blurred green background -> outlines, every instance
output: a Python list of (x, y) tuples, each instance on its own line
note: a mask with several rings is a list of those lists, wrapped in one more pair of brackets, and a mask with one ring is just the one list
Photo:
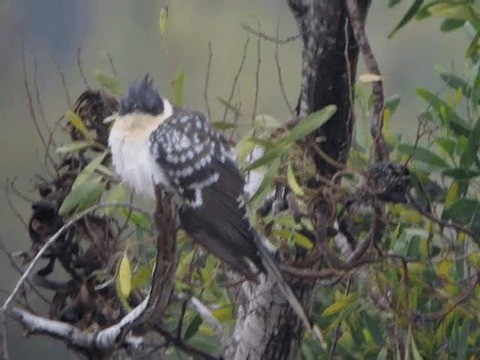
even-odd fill
[[(136, 0), (0, 0), (0, 186), (0, 236), (9, 251), (28, 249), (30, 244), (26, 230), (9, 207), (3, 189), (9, 180), (16, 178), (17, 187), (30, 198), (36, 199), (34, 175), (46, 175), (43, 165), (44, 153), (29, 114), (21, 61), (21, 41), (25, 41), (28, 77), (32, 80), (34, 55), (37, 60), (38, 84), (47, 120), (53, 125), (68, 107), (58, 67), (63, 70), (72, 102), (85, 89), (77, 64), (77, 47), (82, 47), (82, 65), (90, 85), (96, 87), (93, 71), (98, 70), (112, 74), (107, 52), (111, 55), (121, 82), (126, 85), (148, 72), (154, 76), (164, 96), (171, 96), (171, 82), (180, 66), (185, 69), (185, 102), (187, 107), (205, 110), (203, 94), (208, 58), (208, 42), (211, 42), (213, 55), (209, 91), (210, 104), (214, 120), (220, 120), (224, 109), (215, 97), (228, 98), (234, 77), (239, 65), (247, 33), (239, 24), (245, 23), (256, 29), (259, 22), (263, 32), (274, 35), (276, 27), (280, 23), (280, 39), (296, 34), (296, 25), (285, 2), (280, 0), (170, 0), (166, 38), (162, 38), (159, 28), (159, 15), (165, 1)], [(433, 21), (411, 24), (389, 41), (386, 36), (404, 14), (410, 3), (388, 10), (386, 0), (375, 0), (369, 13), (367, 30), (374, 51), (383, 73), (386, 96), (400, 93), (401, 103), (392, 121), (392, 129), (410, 138), (416, 129), (416, 116), (425, 106), (415, 98), (415, 88), (420, 86), (439, 90), (442, 86), (434, 69), (435, 64), (450, 70), (463, 70), (463, 51), (467, 42), (460, 32), (440, 36), (437, 23)], [(257, 114), (270, 114), (283, 121), (288, 119), (289, 113), (279, 89), (274, 57), (274, 43), (262, 41), (262, 58), (258, 107)], [(20, 327), (9, 323), (9, 342), (12, 359), (64, 359), (72, 356), (61, 343), (42, 337), (34, 337), (24, 340)], [(285, 87), (291, 104), (295, 105), (300, 84), (301, 44), (297, 41), (279, 47)], [(245, 121), (249, 121), (254, 97), (256, 56), (256, 38), (251, 35), (247, 57), (235, 102), (241, 101)], [(2, 302), (20, 276), (11, 268), (5, 255), (0, 253), (0, 285)], [(15, 206), (24, 219), (28, 220), (30, 204), (12, 195)], [(359, 74), (365, 71), (360, 63)]]

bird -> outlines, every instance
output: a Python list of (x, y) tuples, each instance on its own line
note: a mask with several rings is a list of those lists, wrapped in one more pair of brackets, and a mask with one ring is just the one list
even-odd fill
[(109, 142), (114, 168), (124, 182), (130, 185), (136, 193), (155, 200), (155, 187), (159, 186), (165, 191), (170, 193), (178, 215), (180, 226), (192, 239), (250, 281), (258, 283), (262, 273), (273, 276), (279, 288), (306, 327), (311, 331), (311, 324), (302, 306), (283, 277), (273, 256), (249, 220), (245, 206), (246, 199), (244, 194), (245, 178), (238, 166), (233, 148), (223, 135), (212, 127), (208, 119), (202, 112), (177, 107), (160, 95), (149, 74), (133, 83), (120, 101), (119, 110), (110, 131)]

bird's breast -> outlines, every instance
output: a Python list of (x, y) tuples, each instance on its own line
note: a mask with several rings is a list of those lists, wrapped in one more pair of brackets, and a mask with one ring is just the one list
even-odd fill
[(154, 199), (155, 195), (154, 184), (166, 184), (167, 182), (164, 174), (155, 160), (150, 150), (150, 134), (154, 129), (148, 129), (132, 131), (131, 124), (122, 124), (118, 127), (115, 123), (111, 130), (109, 138), (109, 143), (112, 155), (112, 161), (116, 171), (120, 176), (123, 181), (133, 188), (135, 192), (142, 196)]

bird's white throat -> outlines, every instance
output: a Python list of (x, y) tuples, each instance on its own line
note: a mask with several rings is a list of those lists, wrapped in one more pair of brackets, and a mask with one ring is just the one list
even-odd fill
[(172, 106), (169, 101), (164, 99), (164, 112), (157, 116), (136, 112), (117, 118), (112, 127), (109, 137), (109, 145), (111, 149), (113, 166), (123, 181), (133, 188), (135, 192), (142, 196), (154, 199), (155, 197), (154, 184), (162, 184), (168, 186), (168, 181), (153, 157), (150, 150), (150, 135), (167, 119), (171, 116), (173, 111)]

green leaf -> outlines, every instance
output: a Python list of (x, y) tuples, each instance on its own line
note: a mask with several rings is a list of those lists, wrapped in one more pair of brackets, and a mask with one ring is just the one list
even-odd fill
[(399, 144), (397, 148), (400, 153), (407, 155), (413, 154), (413, 158), (418, 161), (428, 164), (435, 167), (442, 168), (449, 168), (448, 164), (445, 160), (428, 149), (420, 146), (416, 146), (404, 144)]
[(413, 359), (416, 360), (423, 360), (423, 359), (419, 351), (415, 342), (415, 340), (412, 334), (411, 335), (411, 341), (412, 349)]
[(451, 88), (456, 90), (460, 88), (462, 89), (462, 91), (465, 96), (470, 96), (470, 90), (471, 90), (467, 82), (460, 77), (452, 73), (450, 73), (445, 71), (441, 71), (440, 74), (441, 79)]
[(94, 76), (99, 83), (104, 87), (108, 89), (111, 92), (115, 94), (119, 95), (123, 94), (124, 90), (123, 87), (117, 79), (100, 71), (94, 71)]
[(417, 94), (421, 97), (431, 106), (432, 106), (439, 115), (443, 122), (449, 126), (450, 128), (456, 135), (469, 137), (470, 131), (467, 123), (463, 119), (444, 101), (436, 96), (426, 89), (422, 88), (417, 88)]
[[(103, 192), (102, 197), (102, 202), (109, 203), (124, 203), (127, 198), (127, 192), (124, 185), (121, 182), (120, 184), (113, 186), (109, 189)], [(121, 209), (117, 207), (108, 207), (103, 210), (107, 216), (112, 216), (117, 213), (121, 212)]]
[(442, 175), (450, 177), (456, 180), (469, 180), (477, 177), (480, 176), (480, 172), (466, 169), (458, 168), (454, 168), (456, 169), (447, 169), (443, 171), (442, 170)]
[(203, 320), (200, 315), (196, 314), (195, 316), (190, 323), (187, 328), (184, 335), (184, 340), (187, 341), (189, 340), (197, 333), (200, 326), (203, 322)]
[(132, 289), (131, 283), (132, 281), (132, 275), (130, 262), (128, 258), (127, 253), (125, 252), (120, 262), (119, 266), (116, 280), (117, 288), (118, 293), (125, 299), (129, 296)]
[(475, 124), (472, 130), (468, 139), (467, 146), (461, 158), (460, 165), (464, 168), (468, 169), (475, 163), (480, 170), (480, 161), (478, 157), (478, 153), (480, 148), (480, 119), (478, 119)]
[(451, 220), (463, 225), (470, 223), (475, 213), (480, 210), (480, 204), (477, 200), (461, 198), (452, 203), (448, 208), (445, 208), (442, 215), (442, 219), (447, 220)]
[(252, 163), (245, 168), (245, 171), (250, 171), (258, 168), (262, 166), (270, 164), (275, 160), (287, 153), (288, 149), (285, 147), (279, 146), (275, 147), (275, 148), (267, 150), (262, 157)]
[(216, 130), (223, 131), (231, 129), (237, 128), (238, 125), (236, 123), (232, 123), (228, 122), (219, 121), (217, 122), (213, 122), (211, 123), (212, 125)]
[(322, 109), (311, 114), (301, 121), (292, 129), (290, 133), (281, 143), (288, 144), (293, 143), (309, 134), (317, 129), (327, 122), (335, 113), (337, 109), (335, 105), (328, 105)]
[(455, 30), (463, 26), (465, 22), (465, 20), (449, 18), (446, 19), (441, 22), (440, 30), (443, 32), (450, 32)]
[(249, 199), (248, 203), (252, 203), (257, 200), (255, 199), (262, 198), (269, 190), (270, 192), (270, 187), (273, 183), (274, 180), (277, 175), (278, 170), (280, 163), (279, 159), (275, 159), (271, 164), (265, 174), (263, 178), (262, 182), (254, 195)]
[(409, 22), (411, 21), (418, 11), (422, 5), (424, 1), (425, 0), (415, 0), (408, 10), (404, 16), (397, 25), (390, 33), (387, 38), (390, 38), (399, 30), (403, 27)]
[(77, 176), (73, 184), (72, 185), (72, 190), (74, 189), (85, 181), (91, 178), (92, 176), (101, 164), (105, 158), (109, 151), (105, 151), (92, 160), (90, 162)]
[(293, 235), (292, 239), (296, 245), (305, 249), (309, 250), (313, 249), (313, 244), (311, 240), (307, 237), (300, 233), (296, 231), (292, 231), (292, 235)]
[(477, 54), (480, 44), (479, 45), (480, 35), (480, 31), (477, 31), (477, 32), (473, 39), (469, 45), (466, 51), (466, 56), (467, 58), (471, 58)]
[(439, 138), (435, 139), (435, 141), (448, 155), (452, 157), (454, 153), (456, 145), (456, 141), (453, 140), (448, 138)]
[(397, 5), (402, 1), (400, 0), (389, 0), (388, 3), (388, 7), (391, 8)]
[(472, 14), (472, 11), (469, 5), (463, 4), (441, 3), (434, 4), (433, 3), (429, 5), (428, 10), (431, 15), (436, 16), (440, 16), (452, 19), (467, 21), (474, 21), (475, 19)]
[(62, 146), (58, 147), (55, 151), (59, 154), (64, 154), (68, 153), (77, 152), (81, 150), (83, 150), (91, 146), (91, 141), (74, 141)]
[(79, 185), (71, 190), (70, 192), (64, 200), (58, 212), (60, 215), (64, 216), (68, 214), (73, 210), (77, 211), (82, 211), (90, 207), (98, 202), (105, 188), (104, 184), (101, 177), (98, 177), (93, 179), (87, 180), (83, 182)]
[(183, 67), (180, 67), (177, 72), (173, 84), (173, 101), (175, 105), (181, 108), (183, 107), (184, 101), (184, 85), (185, 73)]
[(398, 93), (387, 98), (385, 101), (384, 109), (388, 109), (390, 112), (390, 114), (393, 114), (397, 108), (400, 102), (400, 95), (399, 97)]
[(132, 289), (136, 289), (141, 288), (150, 282), (154, 266), (154, 261), (140, 267), (133, 275), (131, 279), (131, 287)]
[(327, 317), (335, 315), (339, 313), (348, 306), (349, 302), (343, 299), (340, 300), (330, 305), (326, 308), (324, 310), (322, 313), (322, 316)]
[(287, 172), (287, 181), (289, 186), (294, 193), (298, 196), (302, 196), (304, 195), (304, 191), (303, 190), (299, 184), (293, 172), (292, 166), (291, 162), (288, 163)]
[(220, 97), (217, 97), (217, 100), (224, 106), (229, 110), (233, 112), (236, 116), (240, 117), (243, 116), (243, 115), (238, 108), (231, 104), (226, 100)]
[(165, 7), (163, 7), (160, 11), (159, 20), (159, 24), (160, 34), (163, 38), (166, 35), (167, 31), (167, 25), (168, 13), (168, 9)]
[(91, 139), (91, 136), (88, 130), (82, 120), (76, 113), (69, 110), (66, 112), (66, 116), (69, 120), (72, 125), (87, 139)]
[(149, 217), (145, 214), (137, 211), (121, 207), (121, 211), (122, 215), (126, 218), (127, 218), (135, 225), (137, 229), (150, 230), (152, 226), (152, 223), (150, 217)]

